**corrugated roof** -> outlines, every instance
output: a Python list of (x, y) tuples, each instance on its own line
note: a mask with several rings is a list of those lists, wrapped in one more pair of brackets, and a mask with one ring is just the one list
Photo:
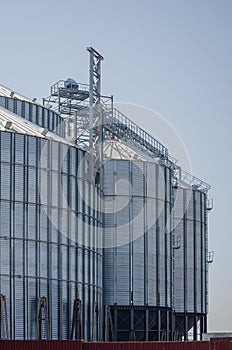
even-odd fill
[(146, 161), (150, 161), (154, 162), (156, 159), (148, 156), (144, 154), (140, 154), (137, 150), (135, 150), (130, 146), (126, 145), (122, 140), (112, 138), (104, 142), (103, 149), (103, 155), (104, 159), (124, 159), (129, 160), (129, 159)]
[(69, 145), (73, 145), (65, 139), (57, 135), (52, 132), (45, 129), (39, 126), (38, 125), (26, 120), (10, 111), (9, 111), (2, 107), (0, 107), (0, 130), (12, 132), (16, 132), (25, 134), (44, 138), (51, 139), (55, 141), (65, 143)]
[(16, 98), (20, 100), (21, 100), (29, 102), (34, 102), (34, 104), (36, 99), (31, 99), (24, 96), (18, 93), (13, 90), (6, 87), (2, 85), (0, 85), (0, 95), (2, 96)]

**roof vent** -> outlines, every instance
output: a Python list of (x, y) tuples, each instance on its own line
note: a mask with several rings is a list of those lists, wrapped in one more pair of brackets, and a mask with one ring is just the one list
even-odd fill
[(8, 120), (3, 120), (5, 121), (1, 121), (1, 125), (6, 129), (10, 129), (12, 126), (12, 122)]
[(41, 132), (42, 135), (45, 136), (47, 135), (48, 131), (47, 129), (43, 128)]

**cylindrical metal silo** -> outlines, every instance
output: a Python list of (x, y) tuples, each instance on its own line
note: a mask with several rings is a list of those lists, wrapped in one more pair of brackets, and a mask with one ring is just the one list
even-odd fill
[[(200, 320), (201, 328), (201, 332), (204, 332), (204, 327), (207, 310), (207, 248), (207, 228), (206, 205), (207, 194), (202, 191), (190, 187), (186, 188), (179, 187), (174, 189), (175, 198), (174, 215), (175, 236), (177, 241), (179, 241), (179, 248), (174, 250), (174, 305), (176, 316), (176, 330), (179, 334), (179, 337), (187, 337), (187, 332), (193, 327), (193, 332), (197, 332), (197, 324)], [(196, 340), (196, 333), (194, 337)]]
[(60, 136), (63, 137), (65, 136), (65, 124), (63, 119), (60, 114), (51, 109), (45, 107), (25, 100), (21, 100), (16, 98), (4, 96), (0, 96), (0, 106), (16, 114), (21, 117), (46, 129), (51, 131)]
[(161, 339), (162, 335), (169, 333), (169, 312), (172, 307), (172, 243), (170, 225), (171, 201), (171, 170), (167, 167), (155, 163), (135, 160), (119, 160), (114, 159), (105, 161), (103, 186), (105, 206), (104, 222), (104, 236), (105, 240), (104, 259), (104, 304), (110, 308), (114, 326), (113, 337), (118, 340), (149, 340)]
[[(81, 314), (82, 338), (88, 340), (92, 339), (95, 315), (95, 303), (101, 309), (102, 289), (102, 278), (101, 274), (102, 260), (101, 250), (93, 246), (93, 241), (98, 239), (99, 215), (97, 209), (97, 195), (95, 185), (88, 181), (86, 175), (88, 171), (86, 161), (81, 161), (86, 153), (74, 146), (60, 142), (13, 132), (1, 131), (0, 136), (0, 174), (1, 178), (0, 195), (0, 293), (6, 296), (10, 339), (35, 339), (37, 324), (37, 304), (39, 296), (48, 298), (49, 323), (51, 339), (68, 339), (70, 335), (74, 299), (80, 299), (82, 307)], [(43, 161), (40, 160), (43, 153)]]

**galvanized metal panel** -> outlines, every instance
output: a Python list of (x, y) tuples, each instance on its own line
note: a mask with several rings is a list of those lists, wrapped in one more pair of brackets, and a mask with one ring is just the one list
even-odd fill
[[(175, 236), (181, 238), (181, 245), (179, 249), (175, 250), (174, 263), (174, 287), (175, 309), (177, 312), (202, 313), (206, 313), (205, 305), (206, 285), (206, 270), (207, 266), (206, 257), (206, 246), (205, 227), (207, 218), (204, 216), (205, 208), (205, 194), (197, 190), (179, 188), (175, 190), (175, 195), (176, 199), (174, 209), (174, 221), (177, 225), (175, 228)], [(187, 211), (181, 209), (187, 207)]]
[(5, 132), (7, 133), (1, 133), (1, 161), (4, 162), (9, 162), (9, 159), (10, 161), (12, 155), (11, 151), (12, 135), (13, 134), (9, 133)]
[(37, 172), (35, 168), (28, 168), (28, 201), (32, 203), (36, 203), (36, 198), (38, 190), (37, 187)]
[(15, 327), (15, 338), (18, 339), (24, 339), (24, 313), (25, 303), (23, 302), (24, 298), (24, 292), (23, 279), (20, 277), (15, 277), (14, 280), (14, 307)]
[(25, 140), (25, 139), (24, 135), (20, 134), (15, 134), (15, 150), (16, 148), (17, 152), (15, 152), (15, 163), (24, 165), (25, 152), (24, 154)]
[(29, 120), (30, 112), (30, 104), (26, 102), (22, 103), (24, 104), (24, 111), (21, 116), (25, 118), (27, 120)]
[(64, 138), (64, 121), (62, 117), (57, 113), (42, 106), (34, 104), (31, 102), (5, 96), (0, 96), (0, 106), (1, 106), (26, 119), (27, 120), (31, 121), (40, 126), (54, 132), (60, 136)]
[[(68, 338), (72, 314), (72, 305), (74, 298), (83, 297), (83, 305), (87, 318), (83, 318), (83, 328), (85, 329), (86, 339), (89, 339), (93, 326), (93, 320), (90, 316), (96, 299), (102, 304), (102, 275), (98, 272), (97, 277), (93, 276), (95, 270), (100, 271), (102, 267), (101, 250), (98, 250), (98, 255), (94, 250), (88, 251), (89, 247), (78, 247), (76, 239), (69, 240), (70, 225), (77, 222), (74, 216), (78, 214), (77, 196), (72, 197), (72, 208), (66, 206), (65, 201), (78, 181), (76, 169), (72, 171), (73, 182), (68, 181), (71, 152), (67, 152), (67, 147), (52, 141), (48, 142), (46, 154), (47, 160), (45, 166), (49, 165), (49, 169), (39, 169), (39, 163), (40, 153), (44, 145), (44, 140), (26, 135), (22, 138), (7, 132), (0, 132), (2, 150), (1, 159), (0, 235), (5, 238), (1, 239), (0, 250), (0, 292), (6, 295), (9, 318), (9, 326), (11, 337), (20, 339), (27, 338), (36, 338), (36, 311), (38, 297), (47, 296), (49, 303), (51, 334), (53, 339)], [(84, 224), (80, 223), (77, 228), (78, 237), (84, 238), (84, 244), (95, 243), (98, 230), (94, 227), (99, 219), (97, 208), (99, 202), (95, 201), (96, 192), (87, 183), (84, 172), (81, 173), (84, 191), (82, 201), (82, 218), (87, 222), (91, 223), (92, 227), (84, 230)], [(41, 205), (41, 201), (38, 190), (39, 186), (45, 193), (45, 209)], [(85, 202), (89, 194), (91, 198), (90, 204), (96, 203), (96, 211), (89, 209)], [(61, 175), (62, 154), (66, 153), (66, 159), (62, 169), (66, 172)], [(52, 213), (55, 225), (48, 219), (47, 213)], [(61, 197), (58, 193), (62, 187), (65, 200), (61, 201)], [(85, 153), (79, 150), (79, 162)], [(47, 161), (52, 155), (52, 163)], [(76, 150), (71, 155), (76, 157)], [(92, 291), (96, 285), (96, 292)], [(76, 158), (74, 163), (78, 165)], [(14, 159), (18, 162), (14, 165)], [(42, 171), (44, 176), (40, 177)]]
[[(10, 237), (10, 228), (9, 224), (11, 216), (11, 206), (10, 202), (4, 201), (2, 201), (0, 208), (0, 236), (3, 237)], [(1, 243), (2, 245), (3, 243), (3, 239)], [(0, 267), (1, 269), (1, 265), (0, 263)], [(1, 249), (1, 244), (0, 247)], [(4, 261), (3, 262), (4, 264)]]
[(23, 202), (24, 198), (24, 186), (22, 186), (22, 183), (24, 183), (24, 168), (21, 166), (16, 166), (14, 167), (15, 175), (14, 173), (15, 183), (15, 200)]
[[(34, 166), (34, 168), (37, 164), (38, 160), (37, 152), (38, 150), (37, 143), (37, 139), (36, 137), (32, 137), (27, 140), (28, 146), (28, 166)], [(18, 153), (18, 150), (17, 151)]]
[(2, 162), (1, 167), (1, 198), (3, 199), (10, 200), (11, 191), (10, 190), (11, 184), (10, 186), (10, 181), (11, 177), (10, 176), (11, 172), (11, 168), (10, 164), (3, 164)]
[[(37, 283), (38, 283), (35, 277), (36, 275), (34, 274), (33, 278), (29, 278), (26, 285), (27, 289), (27, 293), (28, 301), (27, 306), (27, 319), (28, 323), (27, 334), (28, 339), (35, 339), (36, 337), (36, 321), (37, 305), (37, 301), (36, 297), (37, 293)], [(33, 252), (35, 257), (35, 250), (31, 252)], [(32, 263), (33, 265), (33, 261), (32, 259)], [(26, 331), (26, 326), (25, 329)]]
[[(171, 259), (172, 255), (170, 238), (171, 233), (166, 233), (166, 212), (170, 212), (170, 191), (165, 190), (167, 186), (171, 187), (170, 176), (165, 176), (164, 168), (154, 163), (146, 163), (137, 161), (121, 160), (109, 160), (104, 167), (104, 180), (103, 184), (105, 205), (104, 223), (105, 235), (112, 243), (113, 247), (104, 249), (104, 304), (130, 305), (132, 296), (134, 305), (143, 305), (147, 304), (153, 306), (171, 306)], [(118, 210), (114, 203), (119, 199), (125, 199), (126, 205)], [(121, 232), (127, 244), (119, 245)], [(118, 182), (114, 193), (115, 181)]]

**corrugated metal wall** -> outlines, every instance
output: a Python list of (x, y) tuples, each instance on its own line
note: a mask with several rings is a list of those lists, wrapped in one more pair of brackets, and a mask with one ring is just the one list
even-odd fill
[(10, 335), (11, 339), (36, 339), (36, 310), (38, 297), (48, 296), (51, 332), (52, 339), (68, 339), (70, 335), (70, 329), (73, 299), (80, 298), (82, 302), (82, 337), (87, 340), (92, 339), (93, 327), (94, 301), (98, 303), (100, 309), (102, 304), (102, 254), (101, 250), (93, 246), (93, 241), (98, 240), (98, 225), (100, 225), (97, 203), (93, 204), (97, 196), (95, 187), (85, 178), (88, 171), (86, 160), (79, 166), (84, 154), (82, 150), (49, 140), (21, 134), (6, 132), (0, 132), (0, 144), (1, 148), (0, 159), (0, 232), (0, 293), (6, 295)]
[(180, 245), (179, 249), (174, 249), (174, 304), (176, 315), (176, 321), (175, 326), (180, 338), (183, 336), (185, 340), (188, 340), (189, 336), (199, 340), (199, 334), (207, 332), (207, 273), (208, 269), (207, 258), (207, 241), (208, 243), (207, 230), (206, 201), (206, 193), (193, 188), (183, 188), (179, 187), (174, 189), (175, 200), (174, 209), (174, 231), (176, 239), (180, 241)]
[[(181, 237), (182, 243), (180, 249), (172, 250), (172, 218), (170, 219), (173, 198), (171, 174), (171, 170), (167, 167), (153, 163), (134, 160), (110, 160), (104, 164), (103, 194), (105, 203), (104, 212), (104, 230), (105, 234), (104, 267), (102, 263), (102, 252), (96, 240), (100, 239), (97, 228), (101, 223), (100, 203), (97, 195), (98, 187), (91, 184), (87, 178), (88, 169), (86, 161), (80, 162), (84, 155), (83, 151), (72, 146), (68, 151), (66, 145), (50, 141), (43, 157), (44, 163), (40, 165), (40, 157), (46, 140), (20, 134), (1, 132), (0, 241), (0, 292), (6, 296), (10, 325), (10, 334), (12, 338), (23, 339), (35, 339), (35, 328), (36, 303), (38, 296), (49, 296), (52, 339), (67, 339), (69, 336), (72, 302), (76, 298), (80, 298), (82, 302), (83, 337), (88, 340), (94, 339), (94, 303), (97, 302), (101, 316), (99, 321), (97, 338), (102, 339), (102, 319), (104, 314), (102, 300), (102, 279), (104, 275), (104, 304), (112, 306), (137, 306), (132, 315), (131, 310), (120, 310), (114, 318), (128, 318), (125, 340), (132, 324), (137, 324), (137, 334), (139, 340), (158, 339), (173, 339), (171, 326), (170, 312), (175, 309), (177, 330), (181, 339), (184, 328), (190, 328), (200, 320), (194, 316), (207, 313), (207, 222), (205, 206), (206, 195), (200, 191), (180, 188), (176, 189), (177, 199), (174, 209), (175, 235)], [(34, 123), (64, 136), (64, 124), (60, 115), (44, 107), (28, 102), (0, 96), (0, 105)], [(179, 314), (191, 314), (186, 323)], [(39, 189), (43, 189), (43, 206), (40, 199)], [(162, 332), (171, 335), (161, 338)], [(58, 193), (62, 186), (62, 196)], [(206, 324), (206, 318), (200, 321)], [(48, 218), (52, 218), (54, 226)], [(158, 334), (154, 338), (153, 331)]]
[[(111, 305), (128, 305), (132, 302), (136, 305), (143, 305), (172, 307), (171, 293), (172, 275), (171, 266), (172, 246), (170, 230), (166, 231), (166, 225), (171, 209), (171, 188), (170, 170), (154, 163), (124, 160), (108, 160), (104, 166), (104, 174), (103, 187), (105, 204), (104, 227), (104, 237), (107, 242), (111, 242), (112, 246), (104, 250), (104, 303)], [(124, 207), (119, 206), (125, 202)]]
[(174, 263), (174, 278), (175, 312), (202, 313), (207, 313), (206, 303), (207, 305), (206, 296), (207, 250), (206, 244), (207, 240), (206, 224), (207, 226), (206, 207), (206, 195), (202, 192), (197, 190), (178, 188), (175, 192), (174, 221), (175, 229), (175, 236), (180, 238), (180, 248), (175, 250)]
[[(114, 160), (104, 162), (103, 194), (104, 198), (104, 234), (105, 244), (103, 264), (104, 268), (103, 278), (104, 304), (110, 307), (114, 333), (111, 340), (126, 341), (136, 339), (137, 341), (152, 340), (171, 339), (172, 335), (170, 313), (172, 306), (172, 233), (170, 228), (172, 224), (171, 215), (171, 172), (169, 168), (154, 163), (135, 160)], [(111, 336), (109, 331), (109, 340)]]
[(52, 110), (37, 104), (8, 97), (0, 96), (0, 105), (10, 111), (24, 118), (25, 119), (34, 123), (53, 132), (62, 137), (65, 137), (65, 126), (63, 118), (57, 113)]
[(210, 339), (210, 350), (232, 350), (232, 339), (231, 337), (229, 338), (215, 338)]

